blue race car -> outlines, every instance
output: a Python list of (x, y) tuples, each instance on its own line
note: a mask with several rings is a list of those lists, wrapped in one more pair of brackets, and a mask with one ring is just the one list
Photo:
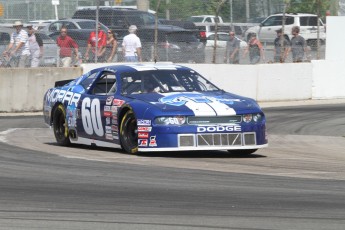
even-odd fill
[(77, 143), (99, 146), (121, 148), (128, 153), (162, 151), (217, 150), (227, 150), (235, 153), (250, 154), (261, 148), (267, 147), (266, 122), (265, 115), (254, 100), (223, 91), (192, 69), (179, 65), (159, 63), (155, 64), (129, 64), (117, 65), (95, 69), (71, 81), (56, 82), (56, 87), (48, 90), (44, 97), (44, 118), (46, 123), (53, 128), (57, 144), (66, 145)]

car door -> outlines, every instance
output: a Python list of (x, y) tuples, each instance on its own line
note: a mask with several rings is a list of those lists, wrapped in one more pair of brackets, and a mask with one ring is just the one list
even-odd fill
[(282, 27), (282, 16), (271, 16), (261, 24), (261, 28), (259, 33), (258, 36), (260, 41), (263, 42), (274, 42), (274, 40), (276, 36), (276, 30)]
[[(273, 43), (275, 38), (276, 38), (276, 30), (280, 29), (282, 28), (283, 16), (281, 15), (276, 15), (269, 18), (263, 22), (261, 28), (259, 36), (260, 41), (262, 42), (266, 42)], [(291, 27), (294, 23), (295, 17), (290, 16), (286, 15), (285, 18), (285, 34), (290, 33), (291, 33)]]
[(87, 92), (83, 95), (82, 100), (78, 105), (80, 113), (78, 125), (78, 136), (89, 139), (101, 141), (108, 141), (110, 142), (118, 140), (118, 127), (117, 123), (118, 99), (115, 103), (115, 95), (117, 92), (118, 84), (115, 73), (111, 71), (102, 71), (89, 76), (95, 80), (89, 80), (89, 86), (84, 86)]

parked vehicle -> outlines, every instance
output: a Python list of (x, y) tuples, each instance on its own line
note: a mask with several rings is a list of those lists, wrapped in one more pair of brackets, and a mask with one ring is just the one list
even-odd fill
[[(226, 43), (229, 39), (229, 33), (219, 32), (217, 34), (217, 47), (221, 48), (225, 48), (226, 47)], [(209, 32), (207, 38), (206, 48), (207, 47), (214, 47), (215, 37), (215, 33), (213, 32)], [(247, 42), (237, 37), (234, 38), (237, 39), (240, 41), (240, 48), (243, 49), (247, 47)]]
[[(109, 28), (116, 32), (119, 39), (122, 40), (123, 37), (128, 34), (128, 29), (130, 25), (136, 25), (139, 29), (144, 28), (147, 26), (151, 26), (155, 25), (155, 16), (151, 13), (130, 8), (123, 8), (109, 7), (103, 6), (99, 8), (99, 21)], [(74, 19), (87, 19), (96, 20), (96, 7), (89, 7), (87, 8), (83, 8), (76, 11), (72, 17)]]
[[(317, 15), (301, 13), (295, 14), (285, 14), (285, 20), (284, 33), (286, 37), (290, 40), (292, 37), (291, 30), (293, 26), (300, 26), (300, 35), (306, 40), (308, 45), (312, 47), (316, 47), (317, 43), (317, 29), (318, 31), (317, 22), (318, 18)], [(283, 14), (275, 14), (266, 18), (260, 25), (253, 27), (249, 28), (245, 33), (245, 38), (249, 41), (251, 33), (256, 33), (261, 42), (273, 43), (276, 36), (276, 30), (282, 28)], [(319, 19), (320, 28), (319, 33), (319, 38), (321, 43), (324, 44), (326, 39), (325, 27), (321, 19)]]
[[(118, 40), (122, 41), (123, 37), (128, 34), (128, 27), (135, 24), (138, 28), (137, 34), (141, 40), (142, 46), (142, 55), (143, 61), (154, 61), (155, 59), (154, 55), (155, 39), (154, 35), (156, 28), (157, 30), (158, 37), (157, 52), (157, 61), (188, 62), (192, 62), (203, 63), (205, 59), (204, 48), (204, 44), (198, 40), (193, 30), (187, 30), (177, 26), (160, 24), (159, 22), (157, 28), (155, 26), (155, 17), (152, 13), (127, 8), (105, 7), (99, 7), (99, 21), (114, 31), (118, 34)], [(96, 15), (96, 8), (91, 7), (77, 10), (74, 14), (72, 18), (80, 18), (95, 19)]]
[(218, 18), (214, 15), (199, 15), (195, 16), (190, 16), (187, 20), (191, 21), (195, 23), (214, 23), (219, 22), (217, 23), (222, 23), (224, 22), (221, 16), (218, 16)]
[[(177, 63), (204, 63), (205, 59), (205, 47), (204, 43), (200, 42), (192, 31), (183, 29), (179, 27), (165, 25), (162, 25), (158, 31), (157, 36), (157, 61), (169, 61)], [(144, 61), (154, 61), (154, 46), (155, 36), (154, 27), (146, 27), (146, 28), (139, 29), (137, 33), (141, 40), (142, 46), (142, 57)]]
[[(94, 20), (80, 19), (64, 19), (62, 20), (58, 20), (51, 23), (42, 28), (41, 31), (45, 33), (49, 36), (53, 33), (55, 32), (59, 32), (62, 27), (66, 27), (68, 31), (73, 30), (80, 30), (80, 33), (84, 33), (84, 30), (93, 31), (96, 29), (96, 21)], [(101, 23), (101, 29), (105, 31), (109, 30), (106, 26)]]
[[(58, 48), (54, 40), (53, 40), (48, 36), (44, 33), (40, 32), (35, 32), (42, 38), (44, 50), (43, 55), (40, 62), (40, 66), (44, 67), (45, 66), (55, 66), (57, 65), (58, 57)], [(10, 38), (12, 33), (14, 32), (14, 28), (10, 28), (0, 27), (0, 55), (3, 55), (2, 54), (10, 42)], [(7, 65), (7, 64), (3, 62), (10, 62), (10, 60), (4, 60), (3, 58), (2, 65)]]
[(52, 127), (57, 144), (68, 145), (75, 143), (107, 147), (120, 148), (129, 153), (163, 151), (193, 151), (226, 150), (232, 153), (247, 155), (253, 153), (257, 150), (268, 146), (265, 115), (255, 100), (221, 90), (194, 70), (184, 66), (161, 63), (153, 64), (133, 64), (108, 66), (95, 69), (73, 80), (56, 83), (56, 87), (47, 90), (43, 100), (43, 111), (45, 123)]
[(164, 19), (160, 19), (159, 21), (161, 24), (177, 26), (185, 29), (193, 31), (196, 36), (200, 41), (201, 42), (206, 43), (206, 32), (204, 29), (200, 28), (197, 27), (194, 22), (188, 21), (170, 20)]

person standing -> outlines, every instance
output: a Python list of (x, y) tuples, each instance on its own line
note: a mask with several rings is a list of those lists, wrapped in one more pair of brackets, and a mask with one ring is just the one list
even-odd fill
[(60, 35), (57, 39), (57, 44), (60, 48), (60, 58), (62, 65), (62, 67), (70, 67), (72, 62), (73, 55), (73, 51), (72, 48), (74, 49), (75, 57), (76, 61), (77, 60), (79, 59), (78, 54), (78, 46), (76, 42), (69, 36), (67, 34), (67, 29), (66, 27), (62, 27), (60, 31)]
[[(86, 60), (94, 61), (96, 54), (97, 56), (97, 61), (101, 62), (105, 62), (106, 61), (104, 56), (106, 47), (107, 36), (105, 32), (101, 29), (101, 24), (98, 24), (98, 34), (97, 36), (96, 31), (92, 31), (90, 34), (87, 44), (87, 49), (85, 53), (85, 60)], [(91, 49), (92, 54), (91, 58), (89, 55)], [(96, 41), (98, 41), (97, 44), (97, 52), (96, 49)]]
[(250, 40), (245, 51), (243, 55), (243, 59), (245, 57), (248, 52), (249, 52), (250, 63), (253, 64), (258, 64), (261, 59), (265, 62), (265, 58), (262, 44), (261, 43), (257, 38), (257, 36), (254, 32), (251, 36)]
[(274, 55), (274, 62), (283, 63), (284, 63), (287, 57), (289, 50), (290, 44), (289, 42), (283, 35), (282, 29), (278, 29), (277, 31), (276, 29), (277, 36), (274, 41), (274, 51), (273, 49)]
[(107, 61), (108, 63), (113, 62), (114, 57), (116, 54), (118, 44), (116, 36), (114, 32), (110, 30), (108, 30), (108, 35), (106, 43), (106, 49), (105, 56), (107, 59)]
[(142, 61), (141, 52), (141, 48), (142, 48), (140, 39), (136, 34), (137, 28), (135, 25), (131, 25), (128, 30), (129, 34), (127, 35), (123, 38), (122, 49), (123, 54), (126, 62), (140, 62)]
[(226, 48), (224, 56), (224, 63), (228, 63), (228, 58), (230, 64), (239, 64), (239, 56), (240, 44), (240, 40), (235, 37), (235, 32), (231, 31), (229, 33), (230, 38), (229, 39), (226, 43)]
[(36, 32), (36, 28), (31, 25), (29, 25), (27, 26), (29, 38), (28, 36), (28, 38), (30, 54), (31, 63), (31, 67), (39, 67), (41, 57), (43, 56), (43, 42), (39, 34), (35, 33)]
[(21, 21), (16, 21), (13, 26), (15, 29), (15, 33), (14, 31), (11, 35), (10, 42), (7, 48), (4, 52), (3, 55), (8, 57), (10, 58), (14, 57), (15, 59), (14, 67), (19, 67), (24, 68), (28, 64), (30, 55), (29, 45), (28, 38), (28, 32), (23, 29), (23, 25)]
[(292, 27), (292, 34), (293, 36), (290, 43), (290, 49), (292, 53), (293, 62), (302, 62), (307, 55), (307, 47), (305, 39), (301, 36), (299, 34), (300, 30), (299, 26), (296, 26)]

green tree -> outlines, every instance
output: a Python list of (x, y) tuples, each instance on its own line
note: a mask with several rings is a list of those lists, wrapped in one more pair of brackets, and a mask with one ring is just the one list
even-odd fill
[(288, 5), (288, 7), (287, 12), (296, 13), (307, 13), (318, 14), (319, 11), (321, 17), (325, 16), (326, 15), (326, 11), (330, 9), (330, 0), (290, 0), (290, 2)]

